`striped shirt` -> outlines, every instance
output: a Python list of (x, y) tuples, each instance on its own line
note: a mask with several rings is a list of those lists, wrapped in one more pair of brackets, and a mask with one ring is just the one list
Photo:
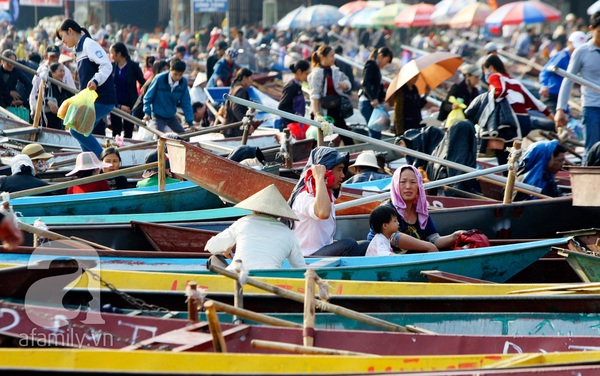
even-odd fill
[[(579, 74), (583, 78), (597, 85), (600, 85), (600, 48), (593, 44), (593, 40), (581, 46), (574, 51), (567, 69), (567, 72), (575, 75)], [(587, 107), (600, 107), (600, 93), (588, 87), (582, 86), (582, 106)], [(568, 79), (564, 79), (561, 85), (558, 100), (557, 109), (561, 109), (566, 110), (573, 83), (574, 82)]]

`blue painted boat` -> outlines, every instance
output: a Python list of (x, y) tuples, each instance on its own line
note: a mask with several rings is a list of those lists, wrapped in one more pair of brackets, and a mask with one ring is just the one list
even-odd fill
[[(474, 249), (432, 253), (371, 257), (311, 258), (307, 259), (308, 266), (314, 269), (321, 278), (343, 280), (424, 282), (428, 279), (419, 272), (423, 270), (440, 270), (469, 277), (502, 283), (549, 252), (553, 246), (567, 245), (570, 238), (559, 238), (531, 242)], [(209, 273), (205, 266), (206, 258), (183, 258), (145, 257), (103, 257), (99, 259), (101, 268), (118, 270), (199, 273)], [(286, 262), (281, 269), (250, 270), (250, 276), (289, 278), (303, 278), (307, 268), (291, 268)], [(13, 264), (21, 264), (44, 260), (55, 259), (60, 256), (43, 254), (37, 252), (33, 255), (6, 253), (0, 254), (0, 263)], [(91, 259), (98, 261), (96, 257)]]
[(44, 196), (32, 196), (12, 199), (11, 203), (15, 211), (27, 217), (54, 216), (69, 216), (73, 218), (81, 218), (73, 216), (115, 214), (172, 212), (217, 208), (225, 206), (218, 196), (188, 181), (178, 183), (168, 184), (163, 192), (158, 191), (158, 187), (150, 187), (66, 195)]
[[(253, 87), (247, 89), (249, 96), (249, 100), (254, 101), (273, 108), (277, 108), (279, 104), (277, 101)], [(278, 129), (280, 120), (280, 117), (262, 111), (258, 111), (254, 118), (256, 120), (265, 120), (265, 122), (261, 124), (261, 127)], [(208, 95), (215, 103), (225, 103), (224, 95), (229, 93), (231, 87), (212, 87), (206, 89)]]

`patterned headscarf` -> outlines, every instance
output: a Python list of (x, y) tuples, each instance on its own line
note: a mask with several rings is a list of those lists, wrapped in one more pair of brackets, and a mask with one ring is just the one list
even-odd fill
[[(344, 170), (348, 169), (349, 161), (349, 154), (345, 152), (341, 153), (333, 148), (327, 147), (317, 147), (311, 151), (308, 161), (288, 201), (291, 208), (299, 193), (305, 188), (306, 184), (305, 179), (306, 181), (307, 172), (310, 171), (311, 165), (320, 164), (325, 166), (327, 170), (331, 170), (340, 163), (344, 163)], [(338, 197), (341, 190), (337, 189), (333, 192), (335, 197)]]
[(401, 195), (400, 177), (403, 170), (408, 169), (412, 169), (415, 173), (418, 185), (418, 195), (416, 198), (416, 211), (418, 215), (419, 228), (424, 229), (429, 218), (427, 203), (422, 175), (417, 168), (411, 165), (403, 165), (394, 172), (392, 180), (391, 192), (391, 201), (398, 213), (403, 218), (405, 218), (404, 213), (405, 213), (406, 205)]

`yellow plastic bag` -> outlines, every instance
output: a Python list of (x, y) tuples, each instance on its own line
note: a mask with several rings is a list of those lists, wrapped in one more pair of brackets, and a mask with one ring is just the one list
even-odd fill
[(86, 136), (92, 133), (94, 126), (96, 117), (94, 103), (97, 97), (97, 93), (86, 88), (74, 96), (65, 100), (61, 105), (57, 113), (57, 116), (62, 119), (65, 126), (71, 128), (79, 133), (86, 135)]
[(453, 110), (449, 113), (445, 124), (446, 128), (450, 128), (454, 122), (467, 119), (464, 114), (463, 109), (467, 107), (464, 103), (464, 100), (461, 98), (457, 98), (452, 96), (447, 100), (453, 104)]

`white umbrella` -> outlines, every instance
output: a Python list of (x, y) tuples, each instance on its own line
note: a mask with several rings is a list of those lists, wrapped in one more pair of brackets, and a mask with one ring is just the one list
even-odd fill
[(286, 30), (290, 29), (293, 23), (296, 18), (305, 8), (304, 6), (300, 6), (287, 14), (274, 26), (278, 30)]
[(600, 0), (593, 3), (589, 8), (588, 6), (587, 13), (588, 15), (592, 15), (597, 12), (600, 11)]
[(435, 9), (430, 18), (431, 22), (436, 25), (443, 25), (447, 24), (453, 16), (466, 6), (476, 2), (476, 0), (442, 0), (435, 5)]
[(336, 24), (344, 15), (340, 12), (338, 7), (320, 4), (321, 5), (316, 5), (305, 8), (294, 20), (291, 27), (296, 28), (311, 28), (321, 26), (327, 27)]

